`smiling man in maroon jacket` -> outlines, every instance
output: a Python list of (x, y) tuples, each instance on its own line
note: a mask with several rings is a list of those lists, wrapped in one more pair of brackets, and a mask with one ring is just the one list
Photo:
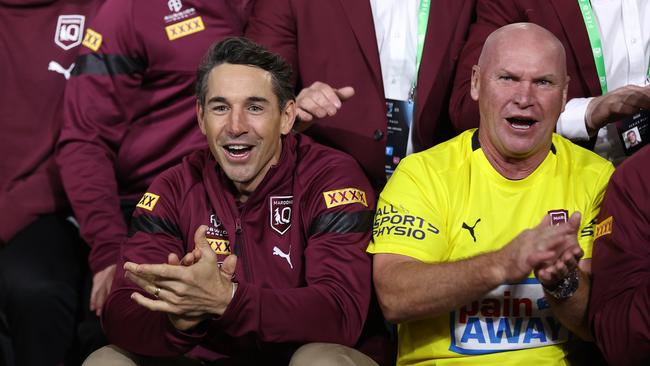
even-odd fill
[[(207, 138), (210, 149), (198, 151), (156, 179), (138, 204), (113, 288), (103, 312), (104, 329), (112, 343), (130, 353), (109, 347), (99, 351), (88, 361), (95, 366), (106, 360), (111, 364), (124, 357), (140, 362), (151, 357), (175, 357), (186, 353), (199, 345), (226, 357), (225, 362), (286, 364), (293, 355), (292, 362), (312, 364), (320, 357), (336, 357), (331, 362), (340, 362), (341, 356), (354, 364), (375, 365), (370, 358), (347, 346), (354, 346), (362, 330), (368, 309), (371, 289), (370, 260), (364, 251), (375, 206), (371, 187), (357, 163), (345, 154), (317, 144), (307, 137), (290, 134), (296, 113), (289, 66), (277, 56), (244, 39), (232, 38), (212, 47), (198, 72), (197, 111), (200, 129)], [(310, 343), (295, 354), (297, 347)]]

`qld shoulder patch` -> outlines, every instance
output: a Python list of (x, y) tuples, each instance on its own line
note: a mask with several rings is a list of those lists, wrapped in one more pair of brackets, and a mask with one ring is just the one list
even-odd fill
[(323, 192), (325, 203), (327, 208), (331, 208), (343, 205), (346, 205), (355, 203), (359, 203), (368, 208), (367, 200), (365, 192), (359, 189), (355, 188), (345, 188), (343, 189), (335, 190)]
[(189, 35), (205, 30), (205, 27), (201, 17), (197, 16), (175, 24), (170, 25), (165, 28), (166, 33), (169, 40), (172, 41)]
[(156, 204), (160, 197), (157, 195), (152, 193), (146, 192), (136, 206), (137, 207), (150, 211), (154, 211), (153, 210)]
[(602, 236), (613, 233), (612, 232), (613, 217), (611, 216), (610, 216), (604, 220), (596, 225), (595, 235), (594, 236), (594, 240)]
[(101, 45), (103, 40), (103, 36), (99, 33), (87, 27), (85, 36), (83, 40), (82, 44), (88, 48), (96, 52), (97, 52)]

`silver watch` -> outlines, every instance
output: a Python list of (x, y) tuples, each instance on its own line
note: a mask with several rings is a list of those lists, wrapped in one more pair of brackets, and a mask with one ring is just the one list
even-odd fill
[(552, 287), (543, 286), (545, 292), (551, 295), (556, 299), (561, 300), (569, 298), (573, 296), (577, 290), (579, 285), (579, 280), (578, 269), (577, 267), (569, 273), (564, 279), (560, 280), (557, 284)]

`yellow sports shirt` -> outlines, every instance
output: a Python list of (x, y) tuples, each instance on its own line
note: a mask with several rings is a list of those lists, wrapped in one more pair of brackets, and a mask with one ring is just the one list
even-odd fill
[[(578, 238), (587, 258), (591, 258), (594, 226), (607, 183), (614, 169), (609, 162), (554, 133), (551, 151), (539, 167), (527, 179), (509, 180), (500, 175), (487, 160), (479, 144), (477, 130), (469, 130), (449, 141), (423, 152), (411, 155), (403, 160), (381, 194), (373, 227), (373, 241), (367, 250), (371, 253), (393, 253), (409, 256), (428, 263), (453, 261), (500, 249), (523, 230), (537, 226), (545, 215), (551, 215), (553, 223), (566, 222), (574, 210), (583, 213)], [(525, 281), (515, 284), (502, 284), (484, 297), (440, 317), (400, 324), (398, 328), (399, 346), (398, 365), (563, 365), (565, 353), (562, 344), (568, 340), (569, 333), (552, 314), (539, 283), (532, 274)]]

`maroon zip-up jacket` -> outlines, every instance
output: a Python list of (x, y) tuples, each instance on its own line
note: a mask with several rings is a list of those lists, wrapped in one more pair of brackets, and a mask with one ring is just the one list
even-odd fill
[(250, 0), (185, 0), (176, 2), (144, 0), (108, 0), (88, 26), (81, 51), (65, 91), (63, 128), (58, 144), (57, 163), (60, 168), (64, 186), (80, 226), (81, 235), (91, 247), (89, 262), (94, 273), (116, 262), (119, 257), (119, 246), (126, 238), (128, 230), (120, 209), (120, 202), (137, 201), (156, 176), (166, 169), (179, 163), (184, 155), (206, 146), (205, 138), (197, 128), (194, 91), (195, 72), (202, 57), (210, 45), (228, 36), (242, 35)]
[(650, 169), (650, 146), (646, 146), (626, 160), (614, 173), (609, 184), (601, 209), (596, 230), (592, 262), (592, 272), (593, 280), (589, 311), (590, 324), (597, 343), (609, 363), (613, 365), (648, 365), (650, 361)]
[[(371, 288), (371, 261), (365, 250), (370, 238), (369, 231), (376, 203), (372, 189), (362, 170), (352, 158), (342, 153), (315, 143), (308, 136), (285, 136), (279, 165), (271, 168), (260, 185), (243, 205), (236, 202), (232, 184), (223, 173), (208, 150), (196, 152), (157, 178), (138, 205), (133, 217), (129, 240), (124, 245), (113, 288), (103, 312), (103, 327), (111, 342), (130, 351), (145, 355), (166, 356), (182, 354), (199, 344), (222, 354), (245, 352), (249, 356), (257, 351), (278, 362), (278, 353), (288, 357), (297, 344), (318, 341), (354, 345), (361, 332), (368, 310)], [(230, 252), (238, 255), (236, 274), (239, 285), (234, 297), (223, 315), (204, 324), (192, 333), (181, 333), (171, 325), (166, 314), (147, 310), (129, 298), (135, 290), (151, 297), (123, 276), (122, 263), (128, 261), (139, 263), (165, 263), (170, 252), (181, 257), (194, 248), (193, 237), (199, 225), (209, 225), (207, 235), (221, 262)]]

